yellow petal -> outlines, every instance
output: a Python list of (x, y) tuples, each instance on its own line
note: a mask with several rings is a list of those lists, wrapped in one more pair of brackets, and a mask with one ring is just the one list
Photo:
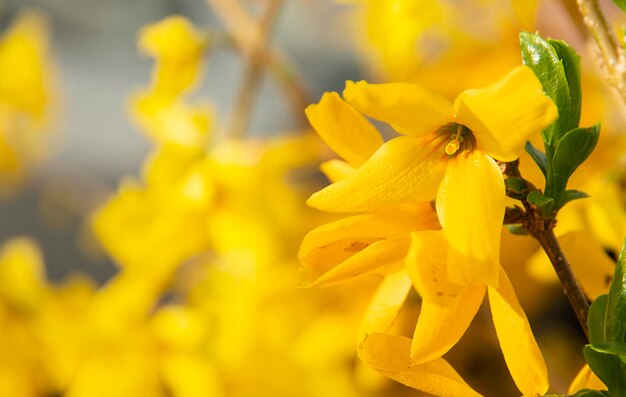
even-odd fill
[[(324, 273), (317, 278), (308, 273), (313, 268), (302, 266), (298, 273), (298, 280), (300, 285), (304, 286), (309, 286), (324, 287), (333, 285), (339, 282), (359, 276), (374, 274), (386, 274), (397, 271), (403, 268), (404, 264), (404, 260), (410, 244), (410, 239), (408, 235), (404, 235), (396, 237), (374, 242), (365, 246), (352, 246), (347, 248), (352, 251), (352, 255)], [(307, 280), (314, 280), (311, 284), (307, 285)]]
[(398, 206), (367, 215), (361, 215), (349, 217), (318, 227), (305, 236), (299, 251), (299, 257), (302, 262), (302, 266), (299, 272), (300, 284), (309, 285), (317, 280), (324, 274), (365, 248), (378, 241), (402, 235), (408, 235), (411, 231), (422, 230), (438, 229), (439, 225), (437, 217), (430, 203), (416, 203), (418, 204)]
[(45, 296), (45, 270), (44, 261), (40, 249), (34, 241), (25, 237), (15, 237), (3, 244), (0, 250), (0, 297), (3, 305), (7, 305), (18, 312), (23, 311), (28, 312), (37, 308)]
[[(410, 137), (399, 137), (387, 142), (366, 162), (353, 174), (339, 181), (312, 195), (306, 203), (317, 209), (332, 212), (347, 212), (370, 211), (406, 202), (428, 201), (434, 198), (438, 184), (443, 174), (443, 164), (442, 157), (434, 155), (430, 146), (417, 139)], [(445, 155), (442, 150), (441, 156)]]
[(349, 164), (341, 160), (337, 159), (334, 159), (327, 161), (320, 164), (320, 169), (332, 183), (336, 182), (347, 177), (355, 172), (355, 168)]
[(572, 382), (568, 390), (568, 394), (574, 394), (579, 390), (587, 388), (595, 390), (607, 390), (607, 388), (604, 384), (591, 370), (589, 366), (586, 363), (581, 369)]
[(378, 211), (372, 214), (351, 216), (320, 226), (308, 233), (303, 240), (299, 253), (300, 259), (305, 259), (313, 250), (331, 248), (333, 244), (340, 243), (345, 247), (350, 246), (354, 247), (359, 246), (359, 239), (373, 238), (379, 240), (404, 234), (414, 231), (439, 229), (439, 223), (435, 212), (430, 203), (423, 202), (413, 204), (397, 206), (392, 208)]
[(351, 165), (357, 167), (364, 163), (383, 143), (383, 139), (374, 126), (351, 106), (341, 99), (337, 93), (331, 92), (323, 95), (319, 103), (307, 107), (305, 111), (310, 123), (327, 145)]
[(42, 120), (45, 116), (54, 94), (52, 66), (48, 57), (48, 30), (45, 18), (37, 12), (31, 10), (20, 13), (14, 20), (9, 28), (0, 39), (0, 96), (2, 103)]
[(480, 397), (480, 395), (471, 388), (445, 360), (440, 358), (417, 366), (410, 367), (409, 351), (411, 342), (408, 338), (377, 333), (373, 333), (367, 336), (362, 342), (359, 348), (359, 357), (368, 365), (386, 376), (412, 388), (439, 396), (456, 397)]
[(153, 93), (169, 98), (173, 98), (194, 85), (197, 81), (201, 72), (202, 53), (207, 43), (201, 32), (197, 30), (190, 21), (180, 16), (170, 16), (157, 23), (145, 27), (140, 31), (138, 45), (141, 50), (157, 59), (153, 74)]
[(172, 353), (165, 353), (160, 361), (161, 369), (163, 375), (163, 379), (173, 396), (182, 397), (194, 397), (221, 396), (223, 394), (217, 372), (213, 367), (208, 360), (202, 358), (199, 354), (195, 355), (181, 351), (177, 351)]
[(467, 285), (477, 282), (496, 286), (498, 281), (500, 237), (505, 205), (505, 189), (502, 175), (495, 161), (478, 151), (459, 153), (455, 158), (450, 160), (437, 195), (436, 206), (441, 224), (449, 243), (448, 260), (448, 275), (451, 282), (462, 285)]
[(504, 357), (513, 379), (520, 391), (525, 395), (544, 395), (549, 386), (546, 365), (535, 339), (525, 314), (519, 303), (513, 288), (505, 272), (501, 268), (500, 273), (500, 282), (498, 288), (489, 287), (488, 291), (492, 315), (496, 331)]
[(497, 83), (486, 88), (467, 90), (457, 97), (454, 105), (456, 113), (456, 121), (466, 126), (474, 132), (478, 148), (493, 157), (501, 161), (512, 161), (519, 157), (523, 150), (523, 146), (530, 137), (549, 125), (558, 117), (557, 109), (553, 102), (544, 94), (541, 84), (532, 71), (526, 65), (515, 69)]
[(368, 116), (390, 124), (397, 131), (405, 135), (422, 136), (434, 130), (439, 126), (452, 121), (454, 112), (452, 104), (441, 95), (417, 84), (404, 83), (372, 84), (362, 81), (355, 83), (348, 80), (343, 94), (345, 99), (362, 113)]
[(406, 269), (416, 289), (420, 296), (429, 301), (441, 305), (449, 305), (455, 302), (456, 297), (463, 287), (452, 283), (448, 280), (447, 269), (447, 261), (448, 243), (441, 231), (424, 231), (411, 233), (411, 245), (405, 261)]
[(439, 305), (423, 298), (423, 300), (411, 347), (411, 355), (412, 365), (420, 364), (440, 357), (456, 344), (466, 331), (477, 312), (483, 300), (485, 293), (485, 285), (475, 285), (466, 288), (460, 292), (448, 306)]
[(395, 320), (399, 311), (404, 303), (405, 299), (411, 288), (411, 281), (404, 271), (401, 271), (396, 273), (390, 274), (384, 277), (371, 300), (361, 323), (359, 335), (363, 335), (378, 332), (388, 333)]

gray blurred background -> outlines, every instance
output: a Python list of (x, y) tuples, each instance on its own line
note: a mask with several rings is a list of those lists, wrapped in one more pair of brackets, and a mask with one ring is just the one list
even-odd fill
[[(35, 171), (29, 187), (10, 200), (0, 201), (0, 242), (17, 235), (32, 235), (43, 247), (49, 275), (53, 280), (60, 280), (71, 271), (87, 272), (104, 281), (116, 270), (107, 258), (88, 254), (84, 247), (86, 239), (82, 237), (85, 226), (80, 215), (92, 209), (108, 192), (113, 193), (121, 176), (138, 174), (140, 165), (150, 148), (149, 142), (130, 122), (125, 106), (129, 93), (148, 84), (152, 62), (139, 54), (136, 48), (136, 34), (141, 27), (171, 14), (185, 15), (200, 27), (210, 26), (219, 31), (222, 27), (204, 0), (4, 0), (0, 9), (0, 28), (4, 31), (15, 14), (25, 7), (37, 8), (47, 16), (51, 27), (53, 55), (59, 73), (62, 101), (53, 158)], [(355, 54), (350, 45), (349, 8), (330, 0), (287, 0), (276, 27), (273, 42), (289, 55), (306, 82), (314, 102), (324, 90), (342, 90), (345, 79), (356, 79), (360, 77)], [(222, 49), (213, 53), (207, 65), (204, 84), (196, 96), (210, 99), (216, 108), (219, 121), (227, 118), (240, 85), (243, 67), (240, 57), (233, 50)], [(291, 110), (271, 77), (264, 76), (251, 117), (250, 135), (268, 135), (294, 128), (296, 123)], [(43, 195), (44, 190), (59, 193)]]

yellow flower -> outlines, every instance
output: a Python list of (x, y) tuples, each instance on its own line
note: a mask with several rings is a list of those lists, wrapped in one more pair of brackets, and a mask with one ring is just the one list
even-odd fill
[[(556, 106), (543, 94), (541, 85), (530, 69), (519, 66), (492, 87), (464, 91), (453, 104), (441, 96), (415, 84), (386, 84), (348, 83), (344, 95), (349, 104), (335, 94), (325, 94), (320, 103), (306, 109), (309, 120), (323, 139), (344, 159), (325, 163), (323, 168), (335, 182), (311, 197), (308, 202), (312, 207), (333, 212), (369, 212), (341, 220), (314, 230), (304, 240), (300, 253), (303, 264), (299, 274), (302, 284), (326, 285), (363, 274), (378, 273), (387, 274), (371, 304), (362, 329), (367, 333), (387, 332), (410, 290), (411, 282), (422, 297), (422, 307), (410, 351), (405, 351), (414, 369), (397, 372), (398, 365), (369, 357), (373, 367), (408, 385), (429, 391), (423, 374), (433, 371), (459, 387), (458, 376), (446, 370), (446, 364), (441, 364), (438, 371), (430, 367), (460, 339), (471, 322), (488, 291), (496, 330), (508, 365), (519, 389), (526, 394), (546, 392), (548, 386), (545, 365), (525, 315), (499, 262), (499, 244), (505, 201), (503, 177), (494, 158), (504, 162), (518, 158), (525, 140), (552, 122), (557, 116)], [(401, 136), (384, 143), (375, 128), (360, 113), (390, 124)], [(400, 342), (382, 338), (378, 343), (392, 343), (397, 351)], [(429, 202), (435, 198), (436, 218)]]
[(447, 260), (454, 250), (441, 232), (435, 231), (413, 232), (413, 241), (407, 259), (406, 268), (415, 288), (422, 297), (422, 304), (410, 351), (412, 365), (421, 364), (440, 357), (456, 344), (464, 334), (478, 311), (486, 294), (488, 294), (492, 317), (501, 349), (507, 365), (518, 388), (525, 395), (544, 394), (548, 388), (548, 382), (546, 366), (527, 319), (508, 277), (496, 260), (496, 265), (499, 270), (499, 278), (497, 286), (478, 283), (468, 286), (461, 286), (453, 282), (446, 271)]
[(53, 113), (53, 105), (55, 97), (52, 66), (48, 55), (48, 34), (45, 19), (36, 12), (27, 11), (19, 14), (5, 33), (0, 38), (0, 180), (1, 188), (8, 192), (22, 181), (29, 166), (41, 160), (48, 151), (47, 132)]
[(139, 48), (145, 53), (155, 58), (151, 86), (134, 95), (131, 101), (131, 113), (133, 118), (148, 135), (158, 143), (168, 142), (187, 147), (202, 147), (206, 144), (212, 125), (212, 111), (210, 106), (203, 102), (189, 104), (185, 97), (200, 82), (204, 51), (207, 46), (207, 41), (202, 32), (197, 30), (187, 19), (177, 16), (172, 16), (142, 29), (139, 36)]
[(143, 28), (139, 35), (139, 47), (143, 52), (156, 58), (157, 62), (153, 72), (153, 82), (152, 91), (167, 97), (175, 97), (191, 87), (199, 78), (202, 54), (207, 44), (206, 38), (185, 18), (178, 16), (170, 16), (159, 22)]
[[(199, 150), (170, 145), (164, 145), (147, 163), (144, 170), (144, 182), (128, 179), (121, 185), (118, 195), (113, 198), (94, 215), (92, 222), (96, 234), (107, 251), (126, 269), (144, 269), (149, 265), (153, 273), (157, 271), (172, 272), (184, 261), (195, 255), (206, 251), (210, 246), (210, 238), (206, 220), (215, 207), (215, 187), (210, 165), (210, 160)], [(179, 238), (182, 234), (186, 238)]]
[(537, 0), (470, 0), (459, 2), (428, 0), (357, 0), (356, 5), (358, 35), (363, 37), (363, 52), (379, 74), (383, 74), (386, 80), (418, 82), (446, 94), (456, 94), (460, 87), (479, 86), (487, 83), (494, 73), (499, 74), (515, 66), (519, 61), (519, 46), (516, 33), (521, 29), (534, 31)]
[[(376, 148), (381, 138), (375, 128), (335, 94), (325, 94), (320, 104), (309, 107), (306, 112), (312, 124), (324, 139), (347, 161), (360, 168), (310, 197), (308, 204), (319, 209), (332, 212), (373, 211), (406, 203), (435, 200), (438, 217), (452, 248), (449, 256), (448, 273), (451, 281), (464, 286), (480, 281), (497, 287), (499, 276), (499, 241), (504, 209), (505, 190), (501, 172), (492, 157), (501, 161), (512, 161), (518, 157), (528, 137), (550, 124), (557, 116), (556, 106), (543, 94), (541, 86), (531, 70), (520, 66), (495, 84), (483, 89), (467, 90), (458, 96), (454, 104), (418, 85), (401, 83), (375, 85), (348, 82), (344, 96), (352, 106), (365, 115), (388, 123), (403, 136), (395, 138)], [(354, 157), (356, 149), (361, 153), (372, 153), (369, 159)]]

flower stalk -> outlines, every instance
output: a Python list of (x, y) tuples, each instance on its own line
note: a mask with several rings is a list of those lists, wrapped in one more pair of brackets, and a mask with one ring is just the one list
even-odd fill
[[(528, 233), (539, 242), (553, 266), (566, 296), (575, 314), (587, 340), (589, 340), (587, 321), (589, 310), (589, 303), (571, 268), (569, 263), (557, 240), (553, 230), (556, 225), (555, 218), (546, 218), (537, 207), (524, 198), (520, 199), (516, 194), (517, 199), (521, 201), (524, 208), (516, 207), (507, 209), (504, 220), (504, 224), (522, 224)], [(525, 183), (524, 195), (538, 190), (534, 185), (522, 178), (518, 168), (519, 160), (506, 164), (504, 175), (521, 179)]]

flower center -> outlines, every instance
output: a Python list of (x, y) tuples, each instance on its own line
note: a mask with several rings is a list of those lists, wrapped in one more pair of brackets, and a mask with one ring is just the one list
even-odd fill
[(449, 140), (445, 146), (444, 151), (448, 156), (452, 156), (461, 151), (470, 150), (475, 146), (475, 140), (473, 134), (470, 129), (463, 125), (456, 123), (449, 123), (438, 129), (438, 132), (442, 135), (442, 139), (447, 136)]

